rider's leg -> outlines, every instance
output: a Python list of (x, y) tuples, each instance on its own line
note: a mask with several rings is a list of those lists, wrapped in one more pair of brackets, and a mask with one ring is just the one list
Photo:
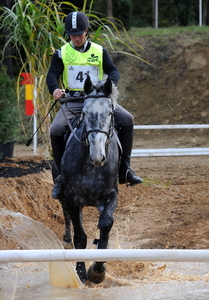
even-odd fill
[[(54, 160), (54, 161), (56, 165), (58, 175), (55, 179), (54, 185), (52, 191), (52, 196), (54, 199), (58, 199), (62, 194), (63, 193), (63, 189), (61, 173), (61, 159), (64, 152), (65, 148), (64, 136), (68, 129), (66, 118), (69, 120), (74, 119), (75, 115), (79, 116), (82, 110), (83, 104), (82, 102), (68, 102), (66, 107), (65, 103), (62, 106), (63, 110), (60, 109), (56, 115), (51, 126), (50, 131), (51, 143)], [(63, 111), (64, 109), (64, 113), (63, 115)]]
[(119, 172), (119, 183), (122, 184), (126, 183), (132, 186), (143, 182), (143, 179), (136, 175), (134, 171), (130, 166), (130, 161), (132, 149), (133, 141), (133, 127), (134, 119), (132, 114), (131, 114), (121, 106), (117, 104), (114, 114), (116, 118), (120, 128), (119, 132), (119, 136), (123, 152), (121, 159), (121, 164)]
[(51, 134), (50, 134), (52, 150), (53, 154), (54, 161), (56, 166), (58, 176), (56, 177), (54, 181), (54, 185), (52, 191), (52, 198), (57, 199), (61, 196), (63, 191), (61, 173), (61, 159), (65, 149), (65, 145), (64, 136), (55, 136)]
[(119, 172), (119, 183), (121, 184), (126, 183), (132, 186), (137, 185), (135, 184), (143, 183), (143, 179), (136, 175), (134, 171), (130, 166), (130, 161), (132, 149), (133, 139), (133, 125), (129, 125), (131, 126), (122, 126), (120, 129), (120, 140), (123, 151), (123, 153), (121, 159), (121, 164)]
[(68, 128), (66, 122), (65, 117), (63, 114), (62, 110), (60, 109), (57, 113), (51, 125), (50, 132), (51, 144), (53, 155), (54, 162), (56, 166), (56, 176), (57, 176), (54, 180), (54, 185), (52, 191), (52, 198), (57, 199), (61, 196), (63, 191), (61, 173), (61, 159), (65, 149), (64, 135)]

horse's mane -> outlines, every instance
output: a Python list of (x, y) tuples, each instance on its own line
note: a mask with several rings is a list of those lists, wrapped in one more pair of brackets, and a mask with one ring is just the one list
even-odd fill
[[(114, 106), (117, 104), (117, 100), (119, 93), (117, 86), (112, 82), (112, 93), (111, 91), (110, 95), (108, 95), (111, 99)], [(96, 85), (97, 90), (101, 89), (104, 84), (106, 80), (107, 79), (103, 79), (99, 81), (98, 82)]]

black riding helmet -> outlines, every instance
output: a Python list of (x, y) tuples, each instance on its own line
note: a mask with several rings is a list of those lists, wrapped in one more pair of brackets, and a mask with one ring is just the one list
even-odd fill
[(89, 22), (88, 18), (84, 13), (75, 11), (77, 12), (72, 12), (67, 15), (65, 22), (65, 29), (68, 36), (81, 35), (89, 26)]

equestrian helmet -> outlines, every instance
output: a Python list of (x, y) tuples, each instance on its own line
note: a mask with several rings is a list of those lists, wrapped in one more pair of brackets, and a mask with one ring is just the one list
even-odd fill
[(75, 11), (68, 14), (65, 20), (65, 29), (68, 36), (70, 36), (81, 35), (89, 26), (89, 22), (88, 18), (83, 12), (79, 12)]

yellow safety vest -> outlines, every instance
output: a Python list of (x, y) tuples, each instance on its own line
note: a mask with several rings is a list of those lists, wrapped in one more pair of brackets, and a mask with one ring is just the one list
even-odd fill
[(95, 84), (104, 77), (104, 73), (102, 68), (103, 62), (103, 50), (101, 46), (92, 42), (90, 47), (87, 51), (82, 53), (76, 50), (68, 43), (61, 47), (61, 57), (64, 65), (63, 78), (63, 83), (65, 87), (70, 90), (77, 91), (83, 90), (83, 87), (86, 76), (89, 75), (93, 84)]

